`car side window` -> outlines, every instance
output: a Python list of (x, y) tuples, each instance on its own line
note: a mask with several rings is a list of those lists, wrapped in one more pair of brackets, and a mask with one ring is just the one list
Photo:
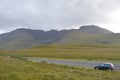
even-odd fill
[(108, 64), (104, 64), (105, 67), (110, 67), (110, 65)]
[(99, 65), (102, 66), (104, 66), (104, 64)]

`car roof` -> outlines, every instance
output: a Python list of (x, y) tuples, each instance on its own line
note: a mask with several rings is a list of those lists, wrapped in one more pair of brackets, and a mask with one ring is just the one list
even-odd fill
[(109, 64), (113, 66), (115, 66), (113, 64), (108, 62), (104, 62), (104, 64)]

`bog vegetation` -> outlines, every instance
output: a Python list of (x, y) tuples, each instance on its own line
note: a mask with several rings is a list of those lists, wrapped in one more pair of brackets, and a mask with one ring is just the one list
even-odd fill
[(112, 61), (119, 62), (120, 60), (120, 47), (116, 46), (96, 46), (80, 45), (43, 45), (41, 46), (28, 49), (20, 50), (14, 50), (4, 51), (0, 51), (0, 55), (9, 56), (21, 58), (19, 57), (37, 57), (52, 58), (68, 59), (86, 60), (93, 61), (107, 61), (114, 62)]
[(120, 76), (120, 71), (102, 71), (86, 68), (76, 67), (72, 67), (61, 65), (49, 64), (46, 62), (36, 63), (28, 61), (23, 59), (23, 57), (40, 57), (51, 58), (70, 59), (84, 60), (99, 61), (111, 61), (119, 62), (120, 60), (120, 47), (116, 47), (110, 46), (109, 47), (105, 46), (87, 46), (80, 45), (82, 46), (74, 45), (52, 45), (44, 45), (42, 46), (36, 47), (28, 49), (20, 50), (14, 50), (0, 51), (0, 80), (119, 80)]
[(119, 80), (120, 76), (120, 72), (114, 71), (100, 71), (91, 69), (79, 68), (64, 66), (56, 65), (52, 64), (48, 64), (44, 62), (40, 63), (35, 63), (19, 59), (7, 57), (0, 56), (0, 80)]

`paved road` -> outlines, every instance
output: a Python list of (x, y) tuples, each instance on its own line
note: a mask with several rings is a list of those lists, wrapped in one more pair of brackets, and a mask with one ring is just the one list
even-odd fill
[[(63, 60), (55, 59), (41, 58), (27, 58), (29, 61), (38, 62), (44, 61), (48, 63), (58, 64), (63, 65), (73, 66), (77, 66), (89, 68), (94, 68), (94, 65), (103, 63), (101, 62), (96, 62), (88, 61), (84, 61), (70, 60)], [(119, 63), (114, 63), (115, 70), (120, 70), (120, 63), (118, 64)]]

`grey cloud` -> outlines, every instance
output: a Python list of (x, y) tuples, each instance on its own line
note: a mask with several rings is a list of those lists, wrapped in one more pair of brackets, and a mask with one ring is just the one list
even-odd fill
[[(108, 19), (107, 13), (108, 15), (107, 10), (109, 11), (112, 7), (112, 11), (113, 10), (120, 5), (115, 5), (118, 4), (120, 0), (5, 0), (0, 0), (0, 29), (12, 29), (17, 28), (20, 26), (32, 28), (42, 29), (46, 30), (47, 29), (52, 29), (57, 28), (58, 30), (60, 26), (69, 26), (73, 25), (90, 24), (97, 24), (107, 22), (109, 18)], [(109, 1), (110, 1), (112, 2), (110, 3)], [(108, 4), (109, 2), (110, 4)]]
[(104, 0), (103, 2), (99, 4), (99, 8), (104, 11), (107, 12), (115, 11), (116, 10), (120, 8), (120, 0)]

